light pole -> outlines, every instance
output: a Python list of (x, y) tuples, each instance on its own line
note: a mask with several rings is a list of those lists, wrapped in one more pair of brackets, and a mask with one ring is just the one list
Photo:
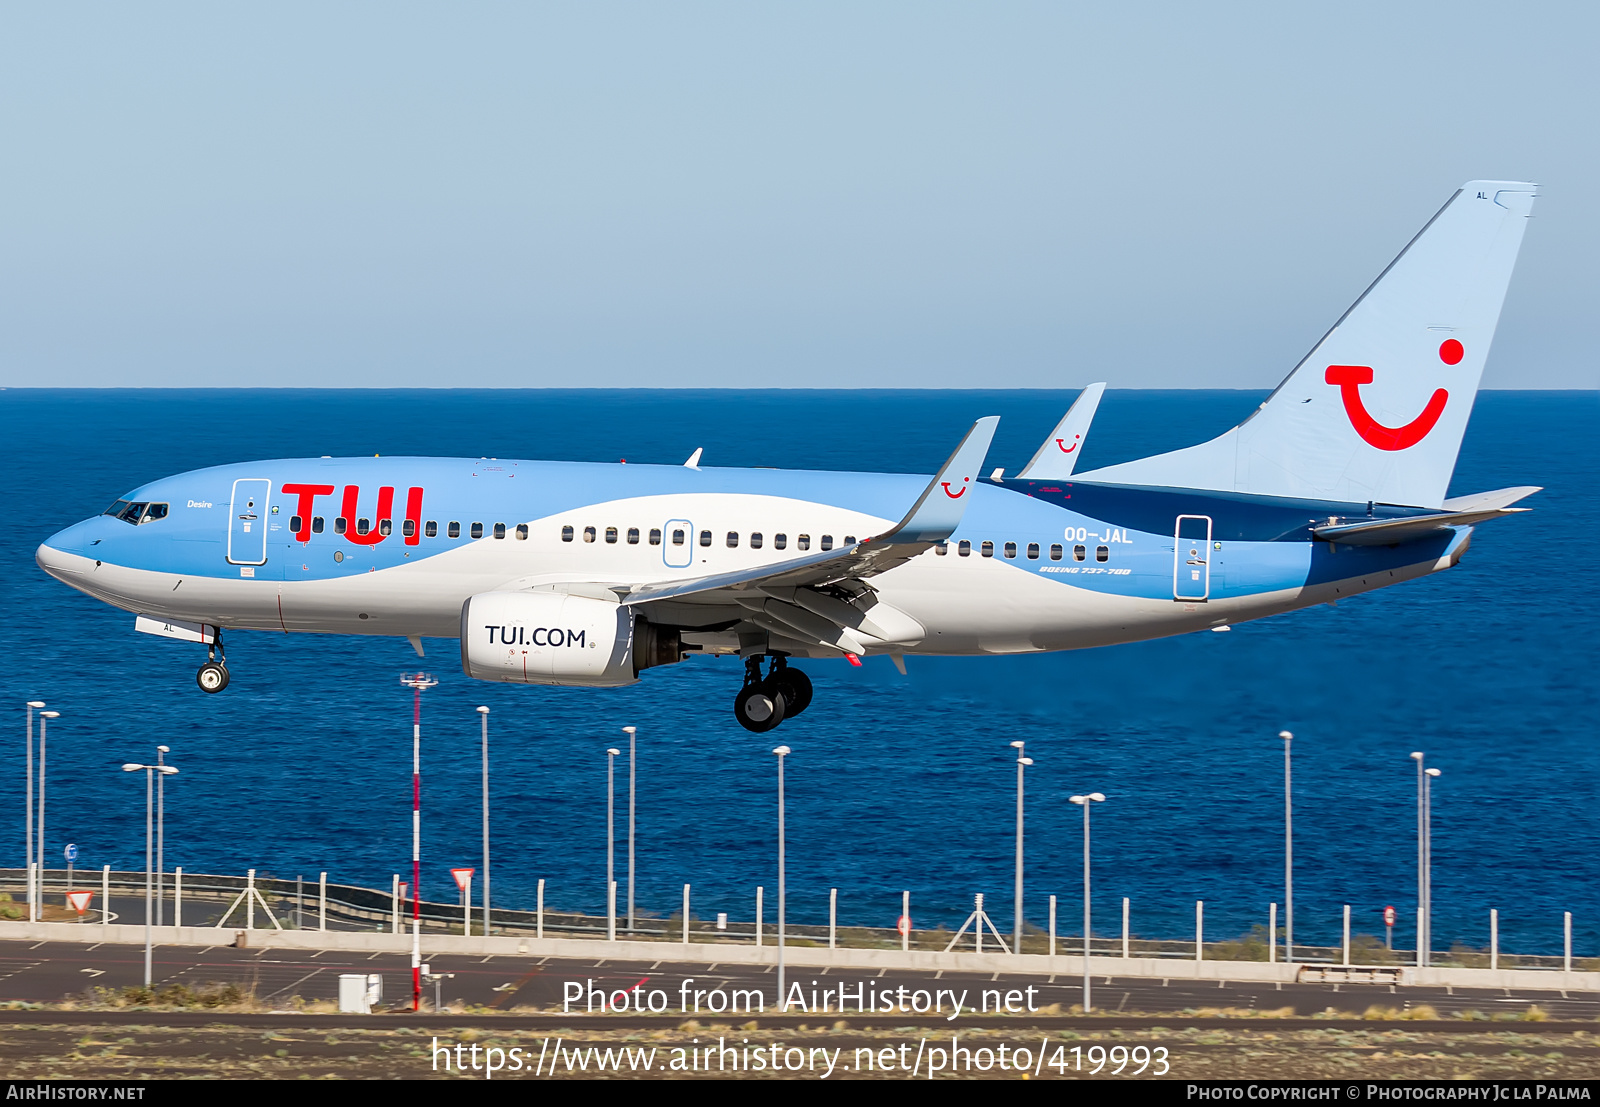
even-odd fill
[(616, 908), (614, 870), (614, 767), (615, 757), (621, 754), (619, 749), (609, 747), (606, 751), (607, 759), (607, 870), (606, 895), (607, 899), (608, 940), (615, 940)]
[(1425, 879), (1426, 858), (1425, 851), (1424, 804), (1424, 752), (1414, 750), (1409, 756), (1416, 764), (1417, 897), (1416, 940), (1415, 960), (1418, 968), (1424, 964), (1426, 894)]
[(420, 929), (420, 707), (422, 692), (438, 683), (429, 673), (402, 674), (400, 682), (414, 691), (413, 743), (413, 830), (412, 933), (411, 959), (413, 982), (413, 1011), (420, 1011), (421, 989)]
[[(134, 763), (124, 763), (121, 769), (126, 772), (145, 771), (147, 780), (146, 861), (144, 986), (148, 989), (152, 982), (152, 883), (154, 831), (153, 827), (154, 779), (157, 775), (164, 776), (178, 773), (178, 768), (163, 764), (153, 765)], [(101, 910), (107, 910), (104, 903)]]
[[(165, 774), (158, 774), (156, 785), (157, 794), (156, 805), (156, 861), (155, 894), (156, 925), (161, 926), (164, 921), (163, 891), (164, 887), (164, 784)], [(170, 751), (170, 746), (158, 745), (157, 766), (163, 766), (165, 754)]]
[(785, 966), (784, 962), (786, 905), (784, 767), (786, 756), (793, 751), (786, 745), (782, 745), (771, 751), (777, 756), (778, 874), (778, 998), (777, 1009), (781, 1015), (785, 1010)]
[[(636, 767), (636, 727), (628, 726), (621, 729), (629, 735), (629, 789), (628, 812), (628, 858), (627, 923), (629, 934), (633, 934), (635, 925), (635, 789)], [(685, 928), (689, 924), (685, 918)]]
[(1292, 757), (1291, 750), (1293, 734), (1285, 729), (1278, 734), (1284, 743), (1285, 852), (1285, 963), (1293, 962), (1293, 845), (1292, 822)]
[(46, 761), (47, 727), (49, 720), (58, 718), (60, 713), (52, 710), (40, 711), (39, 765), (38, 774), (38, 825), (36, 838), (37, 854), (37, 886), (35, 898), (37, 903), (37, 917), (42, 920), (44, 907), (45, 838)]
[(26, 803), (25, 812), (26, 846), (24, 869), (28, 875), (26, 896), (28, 903), (30, 921), (36, 921), (40, 914), (35, 893), (34, 879), (32, 875), (34, 858), (33, 837), (34, 818), (33, 811), (33, 714), (35, 710), (44, 709), (44, 701), (27, 701)]
[(1442, 774), (1440, 769), (1429, 767), (1424, 770), (1423, 809), (1424, 874), (1423, 884), (1426, 904), (1423, 926), (1422, 964), (1426, 965), (1431, 963), (1432, 932), (1433, 914), (1431, 906), (1431, 782)]
[(1020, 955), (1023, 932), (1024, 817), (1024, 770), (1034, 762), (1023, 755), (1025, 742), (1019, 740), (1008, 744), (1017, 751), (1017, 771), (1014, 910), (1014, 933), (1013, 950)]
[(483, 853), (482, 918), (483, 932), (486, 937), (491, 934), (490, 897), (491, 890), (490, 877), (490, 821), (488, 719), (490, 709), (486, 706), (480, 706), (476, 709), (480, 716), (482, 737), (482, 847)]
[(1084, 964), (1083, 969), (1083, 1010), (1086, 1015), (1091, 1011), (1091, 987), (1090, 964), (1091, 942), (1091, 911), (1090, 812), (1093, 803), (1104, 802), (1105, 796), (1101, 793), (1096, 792), (1083, 795), (1070, 796), (1068, 801), (1083, 808), (1083, 935)]

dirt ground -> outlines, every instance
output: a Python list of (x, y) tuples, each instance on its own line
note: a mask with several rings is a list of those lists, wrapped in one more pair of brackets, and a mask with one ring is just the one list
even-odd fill
[[(951, 1032), (946, 1028), (853, 1029), (844, 1021), (820, 1027), (765, 1029), (754, 1023), (639, 1030), (473, 1028), (468, 1017), (449, 1031), (389, 1025), (376, 1016), (370, 1029), (316, 1029), (289, 1013), (271, 1029), (230, 1025), (225, 1012), (199, 1026), (164, 1026), (159, 1011), (120, 1014), (101, 1023), (51, 1023), (50, 1012), (36, 1010), (19, 1019), (0, 1012), (0, 1070), (8, 1079), (301, 1079), (484, 1078), (470, 1069), (475, 1045), (480, 1061), (498, 1055), (504, 1067), (495, 1079), (730, 1077), (928, 1079), (928, 1068), (945, 1053), (935, 1078), (1218, 1079), (1590, 1079), (1600, 1073), (1600, 1023), (1592, 1029), (1530, 1023), (1448, 1028), (1377, 1022), (1369, 1028), (1274, 1026), (1261, 1020), (1196, 1020), (1164, 1014), (1140, 1029), (971, 1029), (959, 1032), (958, 1048), (972, 1051), (965, 1071), (950, 1072)], [(1019, 1049), (1026, 1051), (1029, 1072), (1021, 1072)], [(769, 1057), (785, 1070), (774, 1074)], [(465, 1074), (450, 1063), (460, 1057)]]

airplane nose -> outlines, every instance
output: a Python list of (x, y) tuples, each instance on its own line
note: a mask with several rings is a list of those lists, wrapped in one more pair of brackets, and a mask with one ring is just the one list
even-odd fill
[(46, 572), (57, 579), (70, 584), (80, 579), (90, 571), (95, 563), (90, 547), (95, 539), (101, 537), (97, 530), (98, 519), (91, 519), (70, 526), (53, 535), (38, 547), (35, 554), (36, 563)]
[(82, 575), (79, 566), (85, 559), (57, 548), (46, 542), (38, 547), (35, 555), (36, 563), (47, 573), (53, 577), (64, 582), (71, 583), (71, 579)]

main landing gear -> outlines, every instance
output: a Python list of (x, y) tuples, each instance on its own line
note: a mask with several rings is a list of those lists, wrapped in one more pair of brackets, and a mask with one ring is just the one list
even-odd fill
[(208, 661), (199, 668), (196, 677), (197, 683), (203, 692), (212, 694), (222, 691), (229, 683), (229, 675), (222, 649), (222, 637), (220, 627), (215, 629), (215, 641), (209, 646)]
[(809, 678), (800, 670), (789, 668), (784, 656), (775, 656), (766, 677), (762, 677), (760, 656), (747, 658), (743, 687), (735, 699), (734, 710), (739, 722), (748, 730), (759, 733), (773, 729), (786, 719), (802, 713), (811, 702), (813, 691)]

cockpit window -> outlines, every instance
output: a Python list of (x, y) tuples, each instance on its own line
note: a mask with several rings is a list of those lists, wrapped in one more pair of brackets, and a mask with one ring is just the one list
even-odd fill
[(134, 525), (155, 521), (166, 517), (170, 506), (165, 503), (132, 502), (124, 500), (118, 500), (103, 513)]

